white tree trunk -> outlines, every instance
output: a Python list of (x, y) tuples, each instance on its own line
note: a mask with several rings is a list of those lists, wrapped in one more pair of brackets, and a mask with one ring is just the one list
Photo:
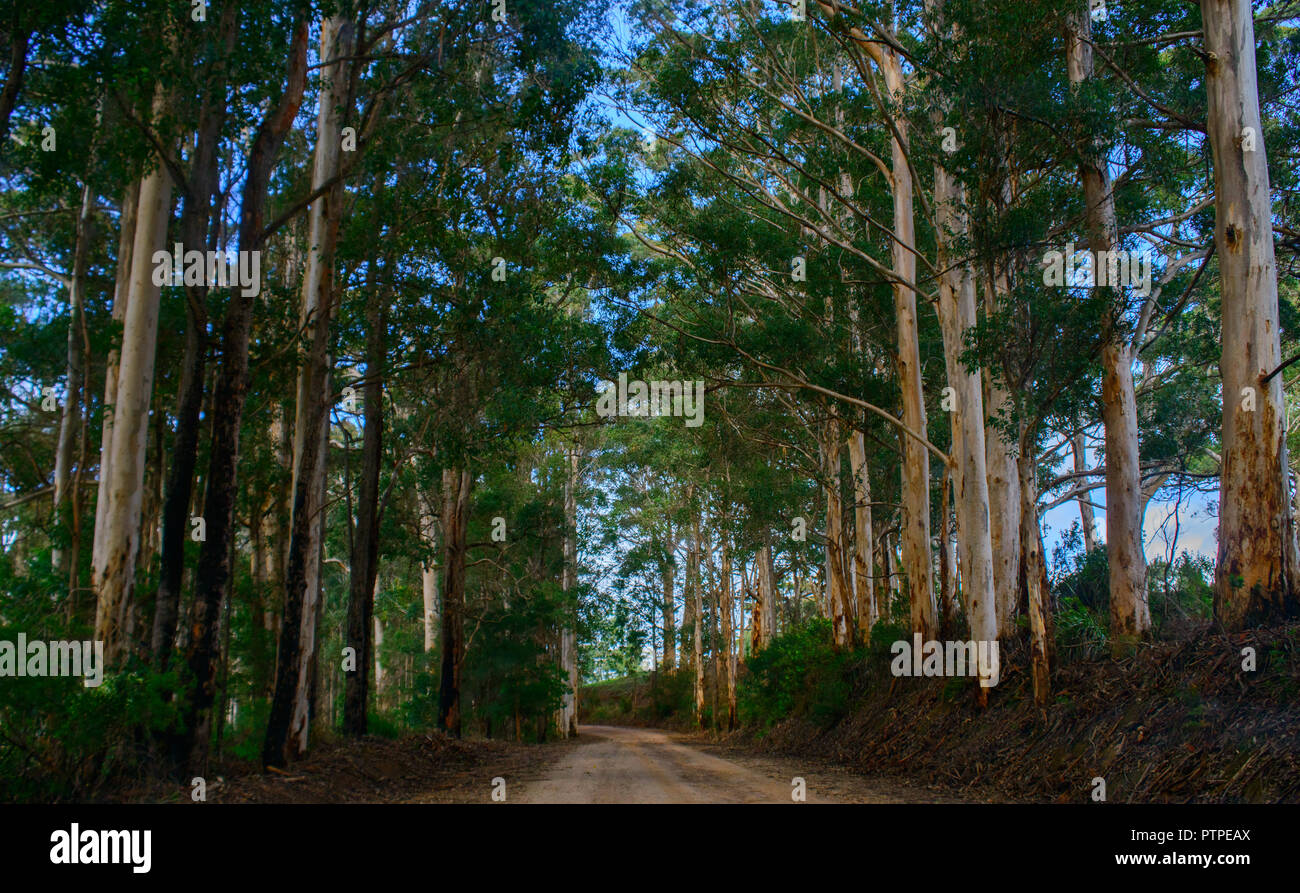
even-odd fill
[[(102, 568), (108, 527), (105, 521), (109, 505), (109, 491), (112, 463), (113, 422), (120, 365), (120, 350), (114, 349), (108, 354), (106, 366), (99, 475), (97, 486), (96, 514), (92, 545), (92, 568)], [(141, 181), (135, 181), (125, 191), (121, 206), (117, 272), (112, 311), (112, 317), (115, 325), (124, 327), (129, 298), (131, 272)]]
[(871, 631), (879, 618), (874, 571), (874, 536), (871, 501), (870, 472), (866, 457), (864, 433), (860, 431), (852, 431), (849, 440), (850, 466), (853, 477), (855, 498), (855, 535), (854, 542), (855, 590), (859, 637), (865, 642), (869, 642)]
[[(335, 297), (334, 257), (341, 212), (342, 190), (336, 187), (314, 200), (308, 208), (308, 248), (300, 302), (300, 328), (310, 336), (313, 346), (299, 370), (294, 435), (293, 491), (305, 480), (307, 489), (304, 510), (309, 518), (310, 534), (305, 545), (305, 588), (300, 619), (285, 618), (300, 623), (300, 646), (288, 750), (304, 754), (308, 744), (316, 644), (316, 626), (321, 600), (321, 556), (329, 423), (328, 411), (320, 414), (320, 426), (312, 430), (312, 418), (328, 398), (330, 382), (329, 359), (319, 341), (327, 338)], [(341, 145), (341, 111), (347, 99), (347, 61), (337, 61), (350, 50), (352, 26), (346, 18), (332, 17), (322, 20), (320, 49), (324, 82), (318, 100), (317, 130), (312, 183), (318, 189), (339, 172)], [(304, 467), (304, 444), (307, 437), (319, 438), (322, 445), (311, 468)]]
[[(916, 280), (915, 235), (913, 212), (913, 183), (905, 148), (895, 137), (891, 142), (891, 158), (894, 240), (892, 244), (892, 268), (898, 279), (893, 285), (897, 330), (897, 368), (903, 408), (903, 424), (913, 432), (925, 437), (927, 425), (922, 382), (914, 284)], [(930, 531), (929, 452), (917, 439), (900, 433), (903, 459), (901, 465), (903, 516), (902, 534), (903, 556), (908, 579), (912, 629), (930, 640), (937, 629), (937, 614), (934, 594)], [(901, 60), (895, 52), (887, 48), (881, 50), (881, 65), (890, 96), (900, 97), (904, 86)], [(900, 119), (895, 123), (901, 135), (907, 135)]]
[[(998, 637), (1007, 637), (1014, 633), (1020, 586), (1020, 520), (1021, 504), (1019, 470), (1013, 446), (994, 422), (1006, 420), (1012, 407), (1011, 398), (996, 375), (984, 377), (986, 415), (990, 422), (985, 427), (985, 443), (996, 621)], [(1006, 282), (1000, 276), (996, 288), (985, 286), (986, 311), (993, 312), (996, 308), (997, 294), (1005, 294)]]
[[(140, 533), (150, 403), (152, 391), (161, 287), (153, 284), (153, 252), (164, 249), (170, 212), (172, 183), (165, 166), (160, 163), (141, 183), (116, 392), (102, 548), (93, 566), (92, 583), (97, 595), (95, 639), (104, 641), (105, 661), (115, 663), (124, 651), (123, 633), (133, 588)], [(162, 112), (162, 92), (155, 104), (155, 114)]]
[(433, 651), (438, 640), (438, 620), (440, 607), (439, 582), (437, 530), (437, 521), (433, 501), (422, 491), (419, 495), (421, 536), (432, 551), (429, 560), (422, 564), (421, 574), (422, 584), (423, 609), (424, 649), (427, 652)]
[(973, 641), (996, 642), (1000, 632), (997, 615), (997, 580), (994, 565), (994, 530), (990, 516), (991, 501), (983, 390), (985, 378), (978, 368), (968, 370), (961, 360), (966, 332), (977, 323), (975, 280), (969, 265), (955, 266), (948, 250), (949, 240), (964, 236), (968, 228), (962, 188), (942, 167), (935, 165), (935, 210), (940, 229), (939, 258), (943, 272), (939, 284), (938, 314), (942, 331), (947, 379), (953, 391), (953, 416), (952, 481), (957, 521), (958, 553), (965, 609)]
[(1293, 614), (1297, 611), (1296, 542), (1289, 495), (1285, 415), (1281, 375), (1270, 376), (1281, 363), (1277, 279), (1272, 230), (1270, 182), (1259, 107), (1252, 11), (1250, 0), (1201, 0), (1204, 40), (1207, 57), (1208, 134), (1214, 157), (1216, 209), (1215, 239), (1221, 280), (1223, 353), (1221, 359), (1223, 414), (1218, 556), (1215, 587), (1215, 616), (1229, 630)]
[(824, 489), (826, 500), (826, 589), (825, 600), (827, 615), (832, 624), (834, 645), (838, 648), (852, 647), (853, 630), (850, 619), (851, 611), (850, 593), (844, 561), (841, 486), (840, 430), (837, 421), (827, 424), (821, 447), (826, 479)]

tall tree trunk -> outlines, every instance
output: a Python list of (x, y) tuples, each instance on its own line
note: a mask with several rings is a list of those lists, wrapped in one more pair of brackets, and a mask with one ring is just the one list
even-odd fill
[[(853, 477), (855, 499), (854, 524), (855, 529), (854, 548), (856, 612), (858, 620), (858, 632), (864, 643), (869, 642), (871, 631), (880, 616), (875, 596), (873, 528), (870, 481), (870, 469), (866, 460), (865, 439), (863, 431), (852, 431), (849, 440), (850, 466)], [(770, 570), (771, 555), (769, 551), (766, 561)]]
[[(563, 697), (558, 726), (561, 737), (576, 736), (578, 673), (576, 623), (576, 604), (568, 604), (565, 610), (565, 623), (560, 632), (560, 666), (565, 678), (568, 688)], [(578, 485), (579, 457), (576, 445), (571, 445), (568, 451), (564, 493), (565, 521), (563, 587), (569, 598), (574, 598), (577, 582), (577, 520), (576, 493)]]
[(418, 495), (420, 506), (420, 530), (421, 536), (431, 551), (431, 556), (421, 567), (423, 609), (424, 651), (429, 652), (434, 650), (437, 640), (440, 613), (439, 568), (436, 556), (438, 552), (438, 521), (432, 495), (421, 490)]
[(825, 547), (827, 574), (826, 589), (827, 616), (831, 620), (834, 644), (837, 649), (852, 647), (853, 633), (851, 618), (850, 592), (843, 559), (843, 536), (841, 486), (840, 428), (837, 422), (829, 422), (826, 427), (821, 445), (826, 503), (826, 542)]
[[(228, 591), (231, 574), (230, 552), (234, 537), (234, 511), (242, 419), (249, 382), (249, 342), (255, 297), (235, 288), (231, 295), (222, 329), (222, 360), (213, 398), (211, 444), (204, 505), (207, 537), (203, 544), (195, 577), (196, 589), (191, 607), (190, 634), (186, 657), (195, 688), (187, 714), (185, 737), (192, 769), (201, 770), (207, 762), (207, 732), (215, 678), (214, 643), (215, 622)], [(304, 12), (294, 24), (286, 90), (261, 123), (250, 150), (240, 208), (238, 242), (240, 251), (261, 250), (268, 185), (275, 159), (301, 103), (306, 80), (308, 25)], [(282, 644), (285, 630), (295, 625), (282, 622)], [(284, 616), (289, 616), (291, 605), (284, 605)], [(291, 648), (297, 651), (296, 630)], [(275, 720), (287, 724), (287, 718)]]
[(939, 631), (941, 639), (948, 639), (955, 629), (956, 621), (956, 598), (957, 592), (952, 515), (950, 508), (952, 485), (952, 472), (950, 466), (945, 465), (941, 475), (939, 558), (940, 588), (940, 614)]
[[(132, 596), (140, 541), (145, 466), (161, 286), (154, 285), (153, 252), (165, 249), (173, 183), (165, 165), (160, 163), (142, 180), (116, 391), (109, 468), (108, 503), (104, 517), (105, 533), (101, 551), (94, 562), (92, 583), (97, 599), (94, 639), (104, 642), (104, 661), (111, 666), (119, 662), (127, 645), (123, 633)], [(161, 118), (166, 108), (166, 94), (160, 86), (154, 105), (154, 118)]]
[(1024, 549), (1024, 570), (1027, 587), (1027, 609), (1030, 630), (1031, 672), (1036, 704), (1047, 705), (1051, 694), (1050, 671), (1051, 646), (1048, 640), (1050, 617), (1050, 592), (1045, 588), (1046, 566), (1042, 548), (1037, 507), (1037, 489), (1035, 464), (1032, 460), (1034, 445), (1032, 430), (1025, 420), (1020, 421), (1019, 454), (1026, 459), (1018, 463), (1020, 500), (1021, 538)]
[[(891, 246), (893, 271), (898, 278), (893, 284), (897, 331), (897, 368), (903, 408), (903, 424), (918, 435), (925, 436), (927, 429), (921, 369), (915, 293), (916, 271), (913, 184), (905, 146), (900, 143), (898, 135), (907, 136), (904, 124), (900, 119), (896, 124), (898, 134), (891, 141), (891, 160), (894, 238)], [(929, 452), (917, 439), (900, 433), (903, 459), (901, 465), (903, 517), (902, 533), (903, 559), (908, 579), (912, 629), (930, 640), (937, 631), (937, 613), (934, 596), (930, 528)], [(882, 69), (890, 96), (901, 97), (904, 86), (901, 59), (892, 49), (881, 49)]]
[[(184, 567), (185, 542), (191, 530), (190, 515), (204, 395), (208, 339), (207, 286), (201, 282), (195, 285), (184, 284), (187, 301), (186, 343), (177, 404), (177, 425), (171, 449), (171, 464), (166, 481), (162, 522), (162, 559), (151, 640), (153, 666), (162, 671), (167, 669), (176, 635)], [(222, 53), (202, 98), (190, 179), (191, 192), (185, 196), (180, 229), (181, 240), (186, 250), (216, 249), (216, 238), (209, 239), (212, 199), (218, 187), (219, 171), (217, 149), (226, 114), (226, 61), (231, 55), (238, 32), (238, 5), (232, 3), (222, 8), (220, 26)]]
[[(106, 520), (109, 504), (109, 488), (111, 477), (114, 409), (120, 366), (120, 350), (115, 348), (109, 351), (106, 363), (100, 460), (95, 519), (92, 547), (92, 566), (99, 566), (105, 549), (108, 527)], [(141, 181), (133, 181), (125, 192), (121, 203), (119, 244), (117, 255), (117, 267), (112, 312), (112, 318), (115, 326), (124, 326), (129, 299), (130, 281)]]
[(1274, 374), (1281, 362), (1279, 312), (1269, 176), (1258, 97), (1252, 5), (1248, 0), (1201, 0), (1207, 70), (1208, 134), (1214, 158), (1216, 213), (1215, 240), (1221, 280), (1223, 350), (1221, 360), (1223, 415), (1218, 544), (1214, 605), (1215, 618), (1228, 631), (1298, 613), (1296, 540), (1288, 486), (1285, 410), (1281, 376)]
[(676, 667), (675, 590), (675, 574), (676, 568), (674, 558), (676, 544), (670, 526), (665, 560), (662, 566), (663, 595), (662, 602), (662, 620), (664, 629), (662, 669), (667, 673), (672, 673)]
[[(90, 243), (94, 236), (94, 193), (88, 182), (83, 188), (81, 208), (77, 220), (72, 266), (69, 279), (69, 326), (67, 340), (66, 382), (56, 452), (54, 480), (54, 513), (59, 524), (68, 521), (69, 488), (74, 450), (80, 424), (84, 378), (83, 354), (84, 307), (87, 263)], [(53, 567), (59, 571), (65, 571), (63, 550), (55, 549), (52, 555)]]
[(443, 504), (441, 521), (444, 543), (444, 561), (445, 575), (442, 626), (442, 646), (438, 725), (457, 738), (461, 735), (460, 683), (464, 651), (463, 627), (464, 623), (468, 506), (472, 479), (468, 470), (444, 469), (442, 476)]
[(345, 681), (343, 730), (346, 735), (360, 737), (367, 732), (368, 687), (365, 670), (369, 650), (368, 634), (374, 603), (374, 590), (377, 571), (380, 473), (383, 444), (383, 387), (387, 348), (387, 308), (383, 298), (368, 301), (366, 310), (367, 324), (366, 371), (362, 465), (356, 524), (350, 560), (350, 581), (347, 623), (347, 645), (353, 648), (358, 658), (356, 672), (348, 674)]
[(734, 627), (734, 595), (732, 575), (733, 571), (730, 547), (729, 519), (725, 512), (721, 519), (720, 540), (721, 556), (720, 599), (719, 609), (721, 641), (724, 649), (720, 666), (723, 673), (727, 704), (727, 731), (735, 730), (736, 725), (736, 697), (735, 680), (736, 664), (733, 643), (735, 636)]
[[(330, 379), (329, 336), (336, 300), (334, 261), (344, 195), (340, 181), (313, 202), (308, 211), (308, 255), (303, 282), (300, 324), (310, 339), (303, 367), (299, 370), (295, 430), (294, 497), (284, 607), (275, 691), (263, 755), (268, 765), (280, 765), (305, 753), (309, 740), (316, 647), (316, 624), (320, 603), (325, 464), (327, 460)], [(347, 63), (341, 59), (350, 53), (353, 26), (346, 18), (330, 17), (322, 21), (320, 57), (325, 63), (325, 80), (318, 102), (317, 131), (312, 185), (319, 189), (338, 174), (341, 145), (340, 109), (348, 102)], [(358, 673), (364, 673), (365, 657), (358, 652)], [(363, 638), (369, 631), (368, 623), (358, 634)]]
[[(1091, 500), (1091, 492), (1086, 492), (1079, 495), (1077, 501), (1079, 506), (1085, 554), (1090, 553), (1098, 547), (1096, 536), (1096, 528), (1094, 512)], [(1087, 470), (1086, 457), (1086, 449), (1084, 435), (1081, 431), (1076, 433), (1072, 441), (1073, 466), (1075, 473), (1081, 473)], [(1085, 479), (1079, 478), (1081, 484)]]
[(760, 646), (765, 646), (771, 642), (778, 633), (778, 605), (779, 595), (776, 577), (774, 572), (770, 530), (764, 529), (765, 542), (760, 553), (760, 586), (764, 592), (761, 610), (763, 633)]
[[(1150, 617), (1147, 603), (1145, 555), (1142, 546), (1142, 505), (1136, 400), (1132, 374), (1133, 354), (1121, 326), (1124, 301), (1119, 288), (1114, 285), (1097, 287), (1097, 292), (1107, 298), (1105, 316), (1101, 322), (1103, 379), (1101, 399), (1106, 451), (1106, 533), (1109, 575), (1109, 594), (1112, 648), (1119, 655), (1150, 634)], [(1089, 247), (1095, 257), (1118, 248), (1119, 236), (1111, 181), (1103, 151), (1091, 142), (1080, 151), (1079, 174), (1086, 202), (1085, 221)], [(1090, 14), (1084, 3), (1080, 12), (1070, 17), (1067, 33), (1068, 76), (1075, 88), (1093, 75)]]
[(694, 703), (697, 725), (704, 728), (704, 677), (703, 636), (704, 617), (701, 578), (699, 509), (694, 504), (694, 485), (689, 483), (687, 500), (691, 513), (691, 538), (689, 547), (686, 584), (690, 591), (688, 596), (691, 600), (693, 624)]
[[(1006, 422), (1013, 408), (1012, 398), (998, 376), (990, 375), (984, 378), (986, 414), (985, 439), (989, 520), (997, 636), (1004, 639), (1013, 636), (1016, 630), (1015, 621), (1020, 589), (1020, 518), (1021, 502), (1019, 469), (1016, 455), (997, 422)], [(993, 283), (985, 283), (986, 312), (992, 313), (997, 310), (998, 296), (1007, 294), (1008, 286), (1004, 276), (999, 273)]]
[[(995, 529), (990, 516), (991, 504), (989, 454), (985, 433), (984, 376), (979, 368), (968, 369), (962, 361), (966, 333), (977, 324), (975, 277), (969, 264), (957, 264), (949, 247), (952, 241), (964, 239), (969, 229), (962, 186), (942, 167), (936, 164), (934, 197), (941, 270), (937, 310), (942, 334), (946, 372), (954, 403), (951, 429), (953, 433), (952, 463), (950, 467), (956, 512), (958, 555), (964, 607), (974, 642), (995, 642), (999, 634), (994, 538)], [(986, 689), (980, 686), (978, 696), (982, 704), (986, 700)]]

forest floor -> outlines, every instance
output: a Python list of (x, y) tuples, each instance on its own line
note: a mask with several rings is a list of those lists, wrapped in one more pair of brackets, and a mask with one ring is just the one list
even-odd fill
[[(642, 728), (583, 725), (577, 738), (537, 744), (482, 740), (457, 740), (438, 735), (328, 743), (287, 771), (263, 774), (248, 766), (208, 779), (207, 803), (489, 803), (503, 789), (506, 803), (791, 803), (797, 790), (806, 802), (872, 803), (943, 802), (955, 799), (931, 788), (870, 777), (822, 759), (796, 759), (762, 754), (733, 745), (724, 749), (704, 735)], [(144, 798), (189, 802), (189, 789), (151, 792)]]

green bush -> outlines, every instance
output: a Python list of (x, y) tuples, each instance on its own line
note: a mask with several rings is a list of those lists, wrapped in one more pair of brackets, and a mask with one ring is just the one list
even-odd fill
[(744, 724), (765, 728), (792, 715), (802, 715), (821, 727), (829, 726), (846, 714), (853, 690), (852, 671), (864, 665), (867, 655), (862, 652), (838, 652), (834, 649), (830, 622), (823, 618), (815, 618), (780, 635), (747, 661), (745, 674), (738, 684), (737, 703), (740, 720)]

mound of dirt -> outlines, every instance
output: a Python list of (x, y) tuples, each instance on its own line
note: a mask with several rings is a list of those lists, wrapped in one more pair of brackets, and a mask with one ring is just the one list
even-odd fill
[[(1028, 801), (1089, 802), (1097, 779), (1104, 779), (1108, 802), (1300, 802), (1300, 623), (1230, 635), (1217, 634), (1204, 627), (1183, 641), (1150, 643), (1131, 658), (1079, 660), (1059, 668), (1053, 678), (1054, 702), (1043, 709), (1034, 705), (1024, 654), (1004, 651), (1002, 680), (983, 711), (974, 702), (973, 687), (947, 679), (889, 678), (874, 680), (843, 718), (827, 729), (805, 719), (791, 718), (765, 731), (743, 731), (730, 736), (731, 743), (784, 754), (810, 754), (879, 774), (938, 784), (977, 797), (993, 795)], [(1243, 670), (1245, 648), (1254, 648), (1255, 670)]]

